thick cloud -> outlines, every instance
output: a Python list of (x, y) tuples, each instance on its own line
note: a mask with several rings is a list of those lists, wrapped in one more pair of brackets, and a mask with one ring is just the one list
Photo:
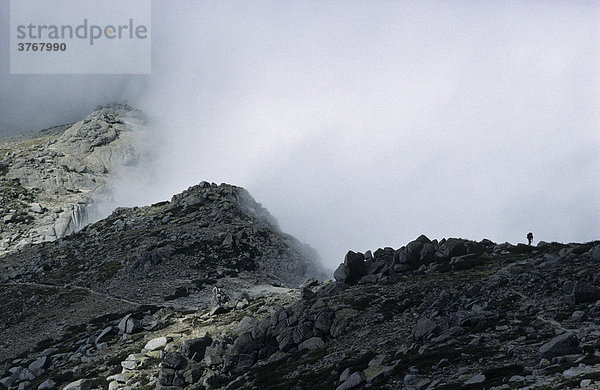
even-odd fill
[(127, 178), (117, 182), (117, 199), (123, 204), (146, 203), (164, 198), (202, 180), (243, 185), (279, 219), (283, 229), (317, 247), (330, 267), (341, 260), (346, 249), (365, 250), (387, 245), (397, 247), (423, 233), (433, 237), (458, 236), (499, 241), (524, 241), (526, 233), (533, 230), (536, 240), (579, 241), (597, 239), (600, 226), (600, 53), (599, 6), (583, 2), (511, 2), (500, 4), (469, 2), (227, 2), (153, 2), (153, 71), (151, 76), (37, 77), (7, 75), (7, 60), (0, 78), (0, 128), (32, 128), (67, 122), (83, 115), (98, 103), (127, 99), (153, 116), (155, 124), (142, 145), (156, 155), (144, 181)]
[[(0, 63), (0, 136), (4, 134), (25, 131), (37, 130), (56, 125), (76, 121), (94, 109), (96, 105), (119, 101), (135, 102), (145, 91), (149, 78), (142, 76), (125, 76), (121, 75), (105, 76), (67, 75), (10, 75), (9, 48), (10, 24), (9, 1), (1, 1), (0, 6)], [(69, 2), (65, 2), (67, 8)]]

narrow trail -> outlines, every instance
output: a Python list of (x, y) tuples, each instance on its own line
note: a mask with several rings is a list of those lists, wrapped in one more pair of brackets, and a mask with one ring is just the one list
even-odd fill
[(31, 282), (15, 282), (8, 282), (0, 283), (0, 286), (9, 286), (13, 285), (27, 286), (31, 286), (43, 288), (51, 288), (59, 290), (73, 289), (84, 290), (90, 294), (98, 297), (122, 302), (136, 307), (150, 305), (161, 307), (170, 307), (179, 310), (197, 310), (199, 309), (197, 305), (191, 305), (178, 302), (156, 302), (150, 301), (138, 302), (102, 293), (89, 288), (72, 284), (68, 284), (61, 286), (50, 284)]
[(74, 289), (82, 290), (86, 291), (92, 295), (97, 296), (103, 298), (115, 300), (123, 302), (131, 305), (138, 306), (144, 305), (142, 303), (133, 301), (123, 298), (116, 297), (111, 295), (101, 293), (86, 287), (69, 284), (63, 286), (59, 286), (50, 284), (37, 283), (33, 282), (10, 282), (6, 283), (0, 283), (0, 285), (5, 286), (15, 285), (28, 286), (33, 286), (43, 288), (51, 288), (59, 290)]

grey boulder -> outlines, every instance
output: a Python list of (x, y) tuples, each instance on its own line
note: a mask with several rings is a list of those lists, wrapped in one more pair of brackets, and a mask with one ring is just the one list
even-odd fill
[(572, 332), (568, 332), (554, 338), (541, 346), (539, 349), (539, 355), (543, 358), (552, 359), (550, 358), (571, 354), (575, 354), (579, 352), (579, 342), (577, 336)]

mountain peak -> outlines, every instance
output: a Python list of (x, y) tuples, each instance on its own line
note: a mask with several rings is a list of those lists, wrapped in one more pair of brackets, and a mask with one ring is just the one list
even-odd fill
[(141, 112), (125, 105), (112, 105), (99, 108), (84, 119), (73, 124), (58, 126), (0, 143), (0, 154), (4, 155), (1, 163), (0, 176), (1, 210), (4, 215), (3, 235), (0, 241), (0, 254), (10, 252), (28, 244), (54, 240), (74, 232), (97, 218), (95, 203), (109, 196), (107, 187), (110, 176), (120, 167), (137, 162), (139, 156), (135, 144), (134, 133), (144, 126), (144, 118)]

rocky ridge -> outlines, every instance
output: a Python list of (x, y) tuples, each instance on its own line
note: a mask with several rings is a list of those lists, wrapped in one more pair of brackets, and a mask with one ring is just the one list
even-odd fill
[[(0, 292), (8, 310), (2, 314), (5, 334), (19, 334), (33, 344), (44, 338), (37, 328), (28, 329), (27, 325), (47, 323), (48, 316), (62, 317), (61, 308), (46, 307), (50, 302), (71, 307), (72, 315), (66, 316), (63, 329), (53, 332), (58, 336), (68, 327), (117, 307), (123, 308), (138, 305), (170, 306), (196, 310), (209, 307), (213, 286), (225, 288), (227, 294), (234, 296), (244, 290), (263, 285), (287, 287), (297, 285), (308, 276), (323, 276), (315, 251), (280, 231), (271, 215), (242, 188), (224, 184), (219, 185), (204, 182), (173, 197), (171, 201), (140, 208), (118, 209), (108, 217), (60, 240), (25, 246), (17, 252), (6, 254), (0, 263), (3, 286)], [(29, 345), (21, 340), (7, 338), (4, 346), (7, 351), (20, 351)]]
[(144, 207), (118, 208), (109, 216), (88, 226), (86, 219), (97, 200), (105, 196), (110, 173), (139, 160), (132, 137), (145, 124), (141, 113), (125, 105), (102, 107), (82, 121), (2, 143), (0, 173), (2, 221), (0, 264), (0, 389), (204, 389), (495, 389), (600, 388), (600, 242), (563, 244), (541, 242), (534, 246), (452, 238), (433, 241), (423, 235), (401, 247), (347, 253), (331, 280), (325, 280), (316, 252), (280, 230), (274, 218), (242, 188), (230, 185), (202, 182), (167, 201)]
[(382, 248), (372, 252), (349, 252), (336, 272), (336, 281), (307, 280), (297, 289), (276, 288), (252, 289), (248, 286), (232, 299), (219, 285), (211, 285), (212, 306), (196, 309), (162, 306), (130, 307), (94, 318), (67, 331), (60, 340), (44, 340), (22, 357), (10, 361), (0, 383), (47, 388), (69, 385), (65, 388), (120, 388), (335, 389), (431, 389), (596, 388), (600, 383), (600, 329), (597, 324), (600, 313), (600, 242), (565, 244), (540, 242), (537, 246), (496, 244), (488, 240), (477, 242), (462, 239), (432, 240), (424, 236), (398, 249)]
[(99, 108), (81, 121), (68, 125), (59, 126), (22, 136), (3, 140), (0, 144), (0, 191), (0, 211), (2, 218), (0, 229), (0, 256), (28, 244), (55, 240), (76, 231), (96, 218), (94, 204), (108, 196), (107, 187), (109, 176), (121, 167), (136, 163), (140, 157), (135, 147), (134, 136), (146, 125), (142, 112), (125, 105), (115, 104)]

